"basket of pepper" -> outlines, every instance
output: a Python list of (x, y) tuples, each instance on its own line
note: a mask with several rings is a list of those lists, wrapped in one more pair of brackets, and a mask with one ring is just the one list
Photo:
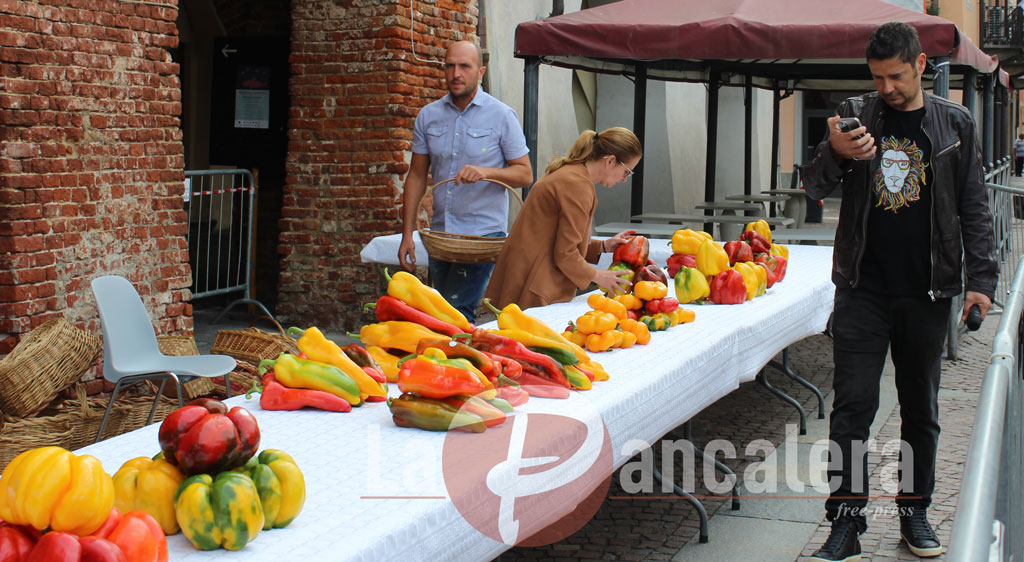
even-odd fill
[[(491, 237), (461, 234), (433, 230), (428, 227), (420, 227), (418, 231), (430, 257), (434, 259), (456, 263), (470, 264), (496, 261), (507, 237)], [(485, 178), (480, 180), (497, 184), (505, 187), (513, 201), (518, 201), (521, 208), (523, 201), (515, 190), (503, 182), (492, 179)], [(449, 178), (429, 187), (418, 205), (422, 208), (427, 194), (431, 194), (435, 189), (445, 183), (452, 181), (456, 178)]]

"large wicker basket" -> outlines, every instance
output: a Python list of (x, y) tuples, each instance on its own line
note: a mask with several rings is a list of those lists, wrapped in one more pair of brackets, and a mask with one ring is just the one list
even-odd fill
[(279, 334), (275, 334), (252, 327), (242, 330), (219, 330), (210, 353), (228, 355), (238, 360), (254, 364), (266, 359), (273, 359), (283, 352), (299, 355), (299, 351), (295, 340), (286, 334), (280, 324), (266, 316), (271, 321), (278, 327)]
[(74, 327), (61, 317), (46, 322), (32, 330), (0, 363), (0, 410), (11, 417), (28, 417), (38, 412), (51, 402), (59, 392), (74, 383), (93, 362), (102, 349), (102, 341), (99, 337)]
[(13, 418), (5, 416), (3, 429), (0, 433), (0, 472), (4, 469), (17, 455), (29, 449), (46, 446), (57, 446), (69, 448), (73, 431), (72, 421), (66, 416), (52, 416), (21, 418)]
[[(432, 259), (466, 264), (494, 262), (500, 253), (507, 237), (489, 237), (452, 233), (432, 230), (428, 227), (422, 227), (418, 230), (423, 243)], [(514, 189), (500, 181), (486, 178), (479, 181), (486, 181), (500, 185), (506, 188), (513, 199), (522, 205), (522, 199)], [(429, 188), (420, 201), (419, 208), (423, 206), (427, 194), (443, 184), (455, 180), (451, 178), (437, 183)]]
[[(118, 397), (118, 403), (124, 403), (130, 408), (123, 425), (123, 432), (128, 432), (145, 426), (155, 398), (156, 390), (160, 387), (151, 381), (145, 381), (139, 384), (147, 390), (140, 393), (128, 393)], [(159, 423), (168, 415), (179, 407), (178, 399), (160, 395), (152, 423)]]
[[(84, 385), (78, 384), (75, 388), (76, 398), (57, 403), (42, 410), (42, 416), (54, 416), (57, 420), (66, 419), (72, 425), (72, 432), (65, 447), (72, 450), (80, 448), (93, 443), (99, 430), (109, 398), (105, 399), (86, 397)], [(131, 409), (127, 404), (117, 401), (112, 407), (102, 439), (106, 439), (119, 435), (123, 432), (123, 425)]]
[[(254, 381), (259, 381), (261, 378), (258, 373), (258, 368), (254, 365), (243, 360), (238, 360), (236, 368), (228, 374), (231, 385), (231, 395), (236, 396), (245, 393), (250, 390)], [(215, 389), (216, 393), (222, 396), (226, 396), (223, 377), (217, 377), (211, 381)]]

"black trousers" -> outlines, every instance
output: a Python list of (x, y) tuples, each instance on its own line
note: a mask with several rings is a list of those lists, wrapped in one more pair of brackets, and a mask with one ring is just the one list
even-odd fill
[[(946, 340), (951, 299), (932, 300), (927, 297), (892, 297), (861, 289), (837, 288), (835, 296), (833, 332), (834, 340), (834, 402), (830, 420), (830, 438), (842, 456), (841, 469), (835, 470), (830, 462), (829, 482), (839, 482), (826, 503), (827, 519), (832, 520), (839, 516), (852, 515), (866, 529), (866, 520), (862, 512), (868, 500), (867, 454), (853, 456), (860, 444), (866, 444), (879, 402), (879, 385), (887, 350), (891, 350), (902, 422), (901, 437), (912, 454), (912, 461), (905, 462), (901, 453), (900, 468), (901, 483), (896, 503), (902, 507), (926, 507), (930, 504), (935, 480), (935, 461), (939, 432), (937, 395), (939, 386), (942, 350)], [(879, 451), (885, 443), (877, 443), (875, 449)], [(912, 482), (908, 478), (907, 470), (911, 470)]]
[(1024, 156), (1016, 156), (1014, 161), (1015, 169), (1015, 175), (1019, 177), (1022, 176), (1022, 171), (1024, 171)]

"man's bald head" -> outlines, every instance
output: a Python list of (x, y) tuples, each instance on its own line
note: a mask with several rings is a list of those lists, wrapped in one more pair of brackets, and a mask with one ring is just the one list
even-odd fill
[(479, 48), (475, 43), (468, 41), (458, 41), (448, 47), (445, 58), (445, 72), (446, 84), (453, 101), (459, 109), (464, 109), (475, 96), (480, 81), (484, 75), (485, 69), (482, 64), (482, 56)]
[(469, 55), (471, 49), (473, 54), (475, 54), (477, 66), (483, 66), (482, 51), (476, 43), (467, 40), (463, 40), (450, 44), (446, 52), (446, 58), (457, 53)]

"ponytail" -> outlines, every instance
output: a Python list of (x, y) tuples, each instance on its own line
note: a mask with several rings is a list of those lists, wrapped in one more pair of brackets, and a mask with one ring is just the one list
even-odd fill
[(642, 148), (638, 138), (628, 129), (620, 127), (614, 127), (598, 133), (592, 130), (586, 130), (576, 139), (566, 155), (554, 158), (546, 167), (545, 174), (549, 174), (566, 165), (573, 164), (580, 164), (599, 159), (612, 154), (620, 161), (625, 161), (635, 157), (642, 156)]

